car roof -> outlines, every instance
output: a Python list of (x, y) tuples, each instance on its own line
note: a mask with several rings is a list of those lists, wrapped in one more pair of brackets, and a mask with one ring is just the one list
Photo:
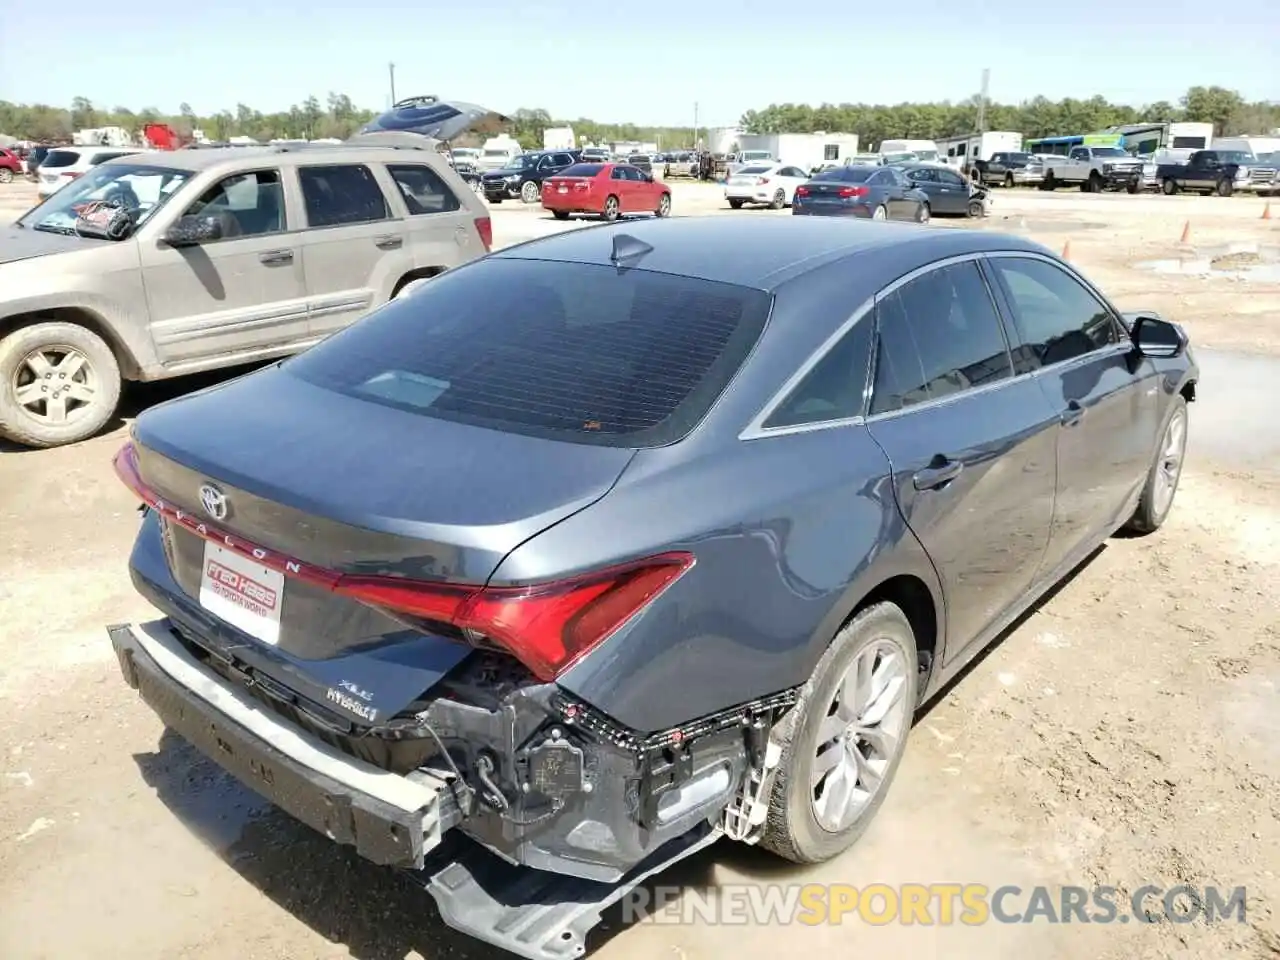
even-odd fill
[(299, 157), (311, 162), (358, 162), (359, 158), (384, 160), (394, 156), (421, 162), (421, 158), (434, 156), (447, 163), (433, 145), (437, 142), (424, 139), (422, 147), (391, 146), (372, 142), (329, 144), (294, 144), (273, 146), (196, 148), (187, 148), (171, 151), (145, 151), (127, 157), (129, 163), (186, 170), (196, 172), (222, 167), (242, 166), (246, 161), (259, 161), (266, 156), (276, 158), (275, 163), (292, 163)]
[(577, 262), (612, 266), (613, 237), (624, 234), (654, 248), (634, 261), (635, 268), (773, 291), (783, 284), (852, 254), (900, 252), (905, 272), (937, 259), (970, 252), (1017, 250), (1044, 253), (1044, 248), (1020, 237), (978, 230), (945, 230), (914, 225), (822, 217), (750, 217), (706, 216), (635, 220), (568, 231), (499, 250), (490, 257)]

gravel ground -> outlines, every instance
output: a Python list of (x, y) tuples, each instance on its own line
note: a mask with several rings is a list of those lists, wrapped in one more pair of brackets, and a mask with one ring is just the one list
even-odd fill
[[(834, 862), (809, 870), (784, 869), (761, 852), (721, 843), (660, 880), (712, 891), (727, 883), (970, 881), (990, 884), (1246, 886), (1249, 894), (1246, 924), (873, 926), (742, 927), (611, 923), (597, 940), (597, 958), (768, 958), (805, 949), (841, 956), (1123, 960), (1280, 957), (1280, 600), (1280, 444), (1264, 409), (1280, 373), (1280, 287), (1264, 274), (1184, 275), (1204, 261), (1243, 251), (1245, 265), (1275, 263), (1280, 221), (1261, 220), (1264, 202), (1250, 198), (1133, 197), (1000, 191), (984, 228), (1024, 233), (1070, 256), (1126, 309), (1155, 308), (1186, 324), (1197, 346), (1208, 346), (1200, 401), (1191, 409), (1192, 453), (1171, 520), (1152, 538), (1113, 540), (1055, 594), (1005, 636), (921, 716), (890, 800), (861, 844)], [(129, 585), (124, 562), (137, 526), (132, 500), (109, 472), (129, 417), (151, 403), (217, 380), (203, 377), (130, 389), (122, 422), (105, 435), (65, 449), (0, 451), (0, 691), (0, 956), (17, 959), (90, 957), (168, 960), (483, 958), (498, 954), (442, 927), (429, 898), (404, 878), (366, 865), (257, 800), (161, 727), (121, 681), (102, 627), (152, 614)], [(496, 241), (510, 243), (566, 228), (535, 210), (505, 203), (494, 211)], [(728, 212), (714, 186), (675, 184), (675, 212), (755, 216), (788, 214)], [(32, 200), (28, 186), (0, 186), (0, 214), (19, 211)]]

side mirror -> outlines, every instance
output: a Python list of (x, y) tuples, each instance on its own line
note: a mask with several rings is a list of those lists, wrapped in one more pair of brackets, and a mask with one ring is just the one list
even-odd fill
[(211, 216), (188, 215), (180, 218), (166, 232), (163, 238), (168, 245), (175, 247), (188, 247), (219, 240), (224, 236), (221, 222), (217, 217)]
[(1131, 337), (1138, 353), (1143, 357), (1168, 359), (1181, 356), (1188, 347), (1188, 339), (1180, 327), (1173, 323), (1152, 315), (1138, 315), (1132, 326)]

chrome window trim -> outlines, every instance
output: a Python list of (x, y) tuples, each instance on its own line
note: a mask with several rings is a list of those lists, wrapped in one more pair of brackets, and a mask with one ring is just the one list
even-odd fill
[[(738, 435), (739, 440), (753, 440), (870, 423), (953, 402), (961, 398), (993, 390), (1050, 373), (1057, 373), (1076, 365), (1115, 353), (1128, 353), (1132, 348), (1132, 342), (1114, 307), (1098, 288), (1068, 264), (1052, 256), (1033, 251), (1013, 250), (995, 250), (958, 254), (923, 265), (892, 281), (858, 307), (844, 323), (816, 349), (767, 401), (760, 411)], [(906, 284), (932, 271), (958, 263), (973, 261), (980, 262), (998, 258), (1016, 258), (1039, 260), (1061, 269), (1078, 282), (1109, 311), (1117, 331), (1118, 342), (1075, 357), (991, 383), (899, 409), (869, 416), (857, 416), (768, 428), (762, 426), (799, 384), (852, 329), (855, 324), (868, 317), (880, 302)], [(1007, 344), (1010, 332), (1004, 325), (1016, 323), (1015, 317), (1004, 317), (1001, 303), (993, 296), (993, 305), (1000, 320)], [(869, 380), (864, 395), (864, 408), (874, 384)]]

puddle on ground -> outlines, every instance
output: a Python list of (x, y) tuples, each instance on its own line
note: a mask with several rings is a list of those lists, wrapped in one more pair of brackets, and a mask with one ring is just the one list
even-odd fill
[(1137, 262), (1135, 268), (1166, 275), (1195, 276), (1207, 277), (1214, 276), (1243, 280), (1270, 282), (1280, 282), (1280, 246), (1258, 244), (1254, 242), (1243, 242), (1217, 247), (1197, 247), (1180, 257)]

